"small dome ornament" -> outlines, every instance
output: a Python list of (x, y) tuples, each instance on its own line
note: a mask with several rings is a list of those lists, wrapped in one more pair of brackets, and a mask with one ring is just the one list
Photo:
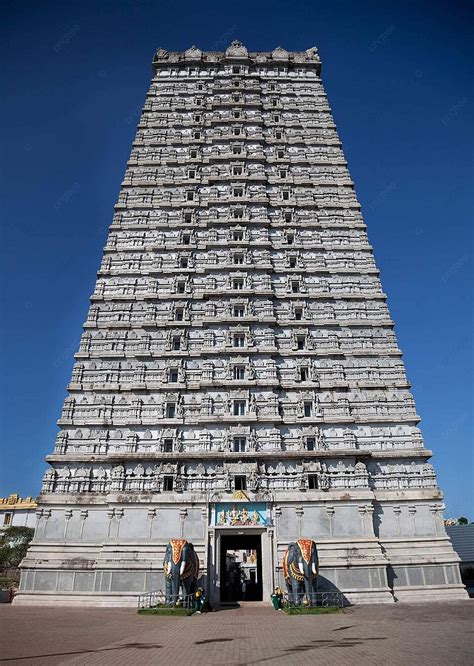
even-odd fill
[(228, 48), (227, 48), (225, 53), (226, 57), (248, 57), (248, 51), (246, 47), (238, 40), (234, 40)]
[(169, 54), (167, 50), (161, 47), (158, 47), (155, 53), (155, 60), (163, 60), (168, 58)]
[(287, 61), (289, 58), (289, 54), (286, 50), (279, 46), (272, 51), (272, 56), (273, 60)]
[(200, 60), (202, 57), (202, 52), (199, 48), (194, 45), (185, 51), (185, 58), (187, 59), (191, 59)]

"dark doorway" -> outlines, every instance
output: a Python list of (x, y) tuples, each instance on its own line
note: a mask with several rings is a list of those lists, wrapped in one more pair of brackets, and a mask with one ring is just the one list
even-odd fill
[(220, 567), (221, 602), (258, 601), (263, 600), (262, 575), (261, 535), (221, 535)]

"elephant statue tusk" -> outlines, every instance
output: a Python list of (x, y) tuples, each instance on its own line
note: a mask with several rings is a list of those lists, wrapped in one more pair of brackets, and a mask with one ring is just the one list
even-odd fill
[(317, 575), (317, 571), (315, 563), (313, 561), (312, 566), (312, 570), (313, 574)]
[(298, 565), (299, 569), (302, 575), (303, 574), (304, 576), (304, 567), (302, 562), (299, 562)]
[(183, 560), (180, 566), (180, 577), (183, 573), (186, 565), (186, 561), (184, 560)]
[(167, 572), (165, 573), (170, 574), (171, 570), (171, 562), (168, 562), (166, 565)]

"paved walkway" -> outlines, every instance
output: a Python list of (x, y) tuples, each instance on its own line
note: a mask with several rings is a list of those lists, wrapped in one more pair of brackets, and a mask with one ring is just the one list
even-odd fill
[(0, 663), (20, 666), (66, 664), (70, 666), (136, 666), (162, 664), (197, 666), (217, 665), (221, 666), (311, 664), (321, 666), (338, 664), (364, 666), (368, 664), (407, 666), (412, 664), (449, 665), (473, 663), (474, 600), (439, 604), (403, 604), (376, 606), (362, 606), (346, 609), (341, 614), (295, 617), (264, 607), (251, 606), (192, 617), (172, 617), (140, 616), (128, 609), (105, 609), (31, 608), (0, 605), (1, 640), (0, 647)]

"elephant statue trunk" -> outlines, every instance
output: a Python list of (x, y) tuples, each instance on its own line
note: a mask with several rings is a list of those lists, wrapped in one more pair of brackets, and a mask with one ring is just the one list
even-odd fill
[(194, 592), (199, 574), (199, 560), (194, 550), (193, 544), (184, 539), (171, 539), (166, 548), (163, 567), (165, 579), (165, 583), (166, 603), (176, 605), (179, 599), (181, 587), (184, 595), (188, 595)]
[(300, 539), (295, 542), (290, 543), (283, 559), (283, 571), (288, 590), (289, 598), (290, 602), (296, 605), (300, 605), (304, 598), (309, 605), (316, 605), (317, 599), (316, 594), (317, 590), (318, 558), (316, 543), (310, 539)]

